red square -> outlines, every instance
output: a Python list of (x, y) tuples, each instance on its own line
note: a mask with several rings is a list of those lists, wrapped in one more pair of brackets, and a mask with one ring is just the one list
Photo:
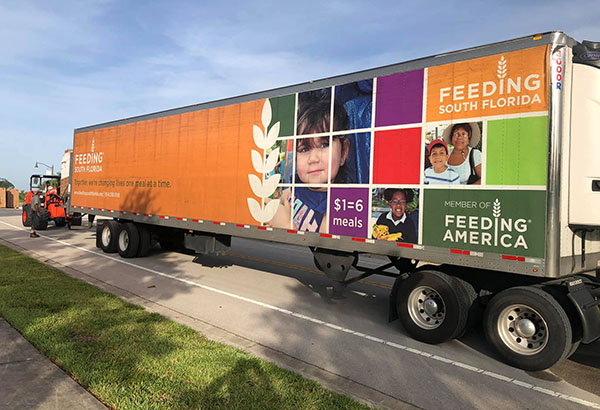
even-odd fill
[(421, 128), (411, 128), (409, 129), (404, 129), (375, 132), (374, 141), (373, 178), (373, 184), (419, 184), (421, 172)]

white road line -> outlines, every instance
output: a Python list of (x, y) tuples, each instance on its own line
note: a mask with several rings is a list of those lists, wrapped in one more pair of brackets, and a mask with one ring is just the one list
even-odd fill
[[(305, 315), (225, 291), (184, 279), (135, 264), (122, 259), (110, 256), (101, 252), (94, 251), (45, 235), (40, 235), (42, 238), (54, 241), (73, 248), (120, 263), (193, 286), (272, 310), (336, 330), (392, 347), (399, 350), (403, 350), (423, 357), (440, 361), (468, 371), (488, 376), (497, 380), (504, 381), (526, 389), (535, 391), (592, 408), (596, 409), (600, 409), (600, 403), (591, 402), (524, 382), (520, 380), (490, 372), (467, 364), (409, 347), (368, 335)], [(22, 228), (2, 221), (0, 221), (3, 224), (18, 230), (28, 231), (29, 229)]]

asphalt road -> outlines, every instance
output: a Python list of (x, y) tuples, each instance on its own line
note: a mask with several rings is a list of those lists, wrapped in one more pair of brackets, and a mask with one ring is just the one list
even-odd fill
[[(149, 257), (123, 260), (116, 254), (105, 254), (95, 247), (95, 230), (81, 228), (70, 231), (52, 226), (38, 239), (31, 239), (20, 221), (20, 211), (1, 209), (0, 214), (0, 239), (33, 252), (36, 257), (68, 267), (88, 278), (138, 296), (140, 301), (150, 301), (173, 313), (169, 315), (189, 325), (191, 317), (198, 330), (211, 329), (235, 336), (238, 346), (244, 347), (245, 340), (249, 350), (313, 378), (330, 387), (372, 404), (385, 407), (416, 407), (430, 409), (508, 408), (553, 409), (600, 408), (600, 342), (583, 346), (568, 360), (544, 372), (527, 372), (504, 365), (486, 345), (481, 330), (476, 328), (461, 339), (439, 345), (426, 345), (406, 336), (400, 322), (387, 322), (388, 296), (392, 279), (372, 277), (343, 289), (332, 289), (331, 282), (312, 266), (312, 257), (309, 250), (293, 246), (243, 239), (234, 239), (231, 252), (220, 257), (198, 256), (153, 250)], [(380, 258), (365, 258), (364, 263), (376, 266)]]

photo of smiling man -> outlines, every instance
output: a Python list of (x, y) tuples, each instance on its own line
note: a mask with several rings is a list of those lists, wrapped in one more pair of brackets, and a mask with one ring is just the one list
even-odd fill
[[(409, 209), (411, 214), (417, 215), (415, 196), (415, 191), (412, 189), (388, 188), (382, 191), (378, 189), (373, 198), (373, 216), (378, 215), (377, 219), (372, 231), (372, 237), (375, 239), (411, 243), (417, 243), (418, 239), (416, 224), (414, 221), (419, 219), (410, 216)], [(382, 205), (387, 204), (387, 209)]]

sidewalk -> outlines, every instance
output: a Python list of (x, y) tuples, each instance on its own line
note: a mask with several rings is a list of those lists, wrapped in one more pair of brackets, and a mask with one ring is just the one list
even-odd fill
[(97, 409), (106, 410), (106, 407), (36, 349), (2, 318), (0, 318), (0, 409), (46, 409), (50, 410), (67, 409)]

